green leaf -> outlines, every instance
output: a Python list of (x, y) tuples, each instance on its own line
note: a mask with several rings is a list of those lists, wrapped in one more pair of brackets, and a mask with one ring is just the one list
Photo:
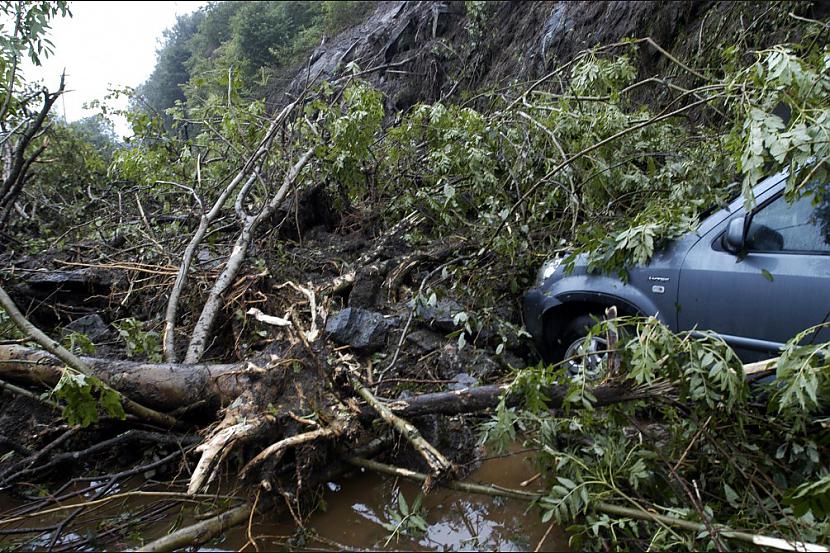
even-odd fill
[(398, 493), (398, 503), (400, 512), (405, 516), (409, 515), (409, 508), (405, 499), (403, 493)]
[(738, 508), (739, 506), (740, 498), (733, 488), (729, 484), (724, 482), (723, 486), (726, 499), (729, 504), (734, 508)]

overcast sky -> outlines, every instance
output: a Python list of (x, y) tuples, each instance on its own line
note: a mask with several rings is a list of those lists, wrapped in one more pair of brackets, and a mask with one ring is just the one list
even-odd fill
[[(74, 1), (69, 4), (73, 16), (54, 20), (50, 36), (56, 51), (40, 67), (34, 67), (29, 63), (23, 66), (27, 80), (42, 79), (50, 89), (57, 88), (61, 72), (66, 68), (66, 93), (53, 109), (70, 122), (95, 113), (81, 109), (84, 103), (94, 99), (103, 99), (110, 87), (137, 86), (147, 79), (154, 67), (156, 48), (164, 30), (174, 25), (177, 15), (192, 12), (207, 3), (202, 1), (128, 1), (108, 2)], [(116, 130), (122, 135), (127, 134), (129, 128), (125, 121), (116, 121)], [(126, 99), (119, 105), (126, 108)]]

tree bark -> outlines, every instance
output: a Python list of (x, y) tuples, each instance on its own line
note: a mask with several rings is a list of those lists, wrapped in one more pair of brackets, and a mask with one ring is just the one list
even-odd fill
[[(45, 334), (45, 333), (28, 321), (2, 287), (0, 287), (0, 305), (19, 329), (23, 333), (31, 338), (51, 353), (61, 361), (63, 366), (69, 367), (86, 376), (91, 376), (91, 371), (84, 361)], [(165, 427), (176, 427), (179, 423), (175, 418), (148, 407), (113, 388), (105, 380), (103, 384), (118, 393), (124, 411), (157, 425)], [(58, 371), (62, 374), (63, 370)]]
[[(82, 357), (91, 374), (137, 401), (161, 410), (170, 411), (205, 401), (214, 405), (226, 404), (236, 398), (247, 385), (248, 379), (244, 372), (245, 366), (241, 364), (201, 364), (187, 365), (167, 363), (160, 364)], [(63, 363), (45, 351), (18, 345), (0, 345), (0, 377), (5, 380), (54, 386), (61, 378)]]
[[(250, 379), (245, 369), (249, 363), (227, 364), (161, 364), (82, 357), (92, 374), (116, 388), (147, 404), (163, 410), (172, 410), (204, 401), (217, 405), (230, 403), (249, 385)], [(479, 412), (495, 408), (510, 385), (502, 384), (476, 387), (454, 391), (423, 394), (404, 400), (398, 400), (385, 404), (396, 417), (409, 418), (435, 414), (450, 415)], [(60, 377), (63, 364), (47, 352), (19, 345), (0, 345), (0, 379), (54, 385)], [(599, 406), (651, 397), (668, 391), (664, 386), (632, 388), (621, 385), (601, 385), (591, 390)], [(568, 389), (567, 385), (555, 385), (544, 390), (550, 408), (562, 407)], [(746, 375), (768, 370), (775, 364), (773, 360), (744, 365)], [(369, 421), (378, 418), (377, 410), (367, 405), (361, 408), (360, 419)], [(507, 406), (516, 406), (520, 400), (520, 396), (508, 395), (506, 399)]]
[(205, 350), (216, 317), (223, 304), (223, 294), (232, 283), (243, 263), (250, 243), (259, 224), (270, 216), (280, 205), (302, 170), (313, 155), (313, 148), (304, 153), (291, 169), (287, 173), (281, 187), (257, 215), (248, 217), (238, 238), (231, 254), (223, 271), (214, 283), (193, 331), (185, 358), (185, 363), (196, 363), (200, 361)]

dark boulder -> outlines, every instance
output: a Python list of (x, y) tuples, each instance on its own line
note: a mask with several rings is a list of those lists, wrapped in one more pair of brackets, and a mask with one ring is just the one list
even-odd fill
[(349, 345), (357, 352), (363, 354), (372, 353), (385, 347), (389, 324), (380, 313), (354, 307), (350, 307), (342, 310), (329, 318), (326, 325), (326, 331), (334, 342), (343, 345)]
[(443, 335), (427, 330), (416, 330), (407, 334), (406, 341), (414, 345), (422, 353), (428, 353), (440, 348), (444, 343), (446, 341)]
[(354, 283), (351, 291), (349, 295), (349, 306), (359, 308), (372, 308), (378, 305), (380, 297), (381, 286), (385, 276), (373, 267), (364, 267), (357, 270)]
[(90, 314), (74, 320), (64, 327), (64, 333), (76, 332), (85, 335), (94, 343), (99, 343), (105, 340), (110, 335), (110, 328), (99, 314)]
[(425, 323), (432, 329), (447, 333), (453, 332), (458, 326), (454, 319), (457, 314), (464, 311), (463, 307), (455, 301), (450, 299), (442, 299), (433, 304), (426, 304), (419, 302), (415, 313), (419, 320)]

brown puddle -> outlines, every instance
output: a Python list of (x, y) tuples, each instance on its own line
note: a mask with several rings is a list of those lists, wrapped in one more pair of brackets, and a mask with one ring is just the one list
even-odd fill
[[(422, 515), (428, 525), (426, 532), (414, 537), (403, 535), (388, 541), (390, 533), (381, 523), (392, 523), (390, 514), (398, 510), (397, 494), (402, 492), (408, 504), (412, 504), (421, 490), (418, 484), (372, 473), (363, 472), (329, 484), (329, 492), (325, 494), (326, 511), (313, 514), (305, 526), (324, 539), (320, 541), (311, 539), (303, 546), (327, 549), (387, 550), (462, 551), (516, 551), (535, 550), (551, 525), (541, 523), (539, 510), (521, 501), (471, 494), (439, 488), (435, 489), (423, 498)], [(491, 483), (506, 487), (520, 488), (520, 483), (536, 475), (527, 453), (519, 453), (508, 456), (488, 459), (466, 481)], [(245, 532), (235, 531), (226, 535), (225, 541), (201, 550), (239, 550), (248, 540)], [(541, 551), (567, 550), (567, 536), (558, 528), (553, 528), (542, 545)], [(294, 532), (294, 527), (283, 524), (264, 524), (254, 527), (253, 535), (281, 534), (285, 536)], [(286, 547), (285, 541), (266, 539), (256, 541), (261, 550), (272, 550)], [(527, 489), (535, 489), (532, 483)]]
[[(313, 514), (305, 524), (307, 531), (302, 538), (296, 526), (288, 521), (260, 517), (249, 531), (260, 551), (300, 549), (317, 549), (475, 551), (481, 550), (520, 551), (536, 549), (544, 536), (540, 551), (567, 550), (567, 538), (560, 529), (541, 523), (539, 510), (521, 501), (471, 494), (438, 488), (423, 498), (421, 513), (427, 524), (427, 530), (416, 535), (399, 535), (390, 539), (390, 531), (382, 525), (392, 523), (391, 514), (399, 510), (397, 496), (401, 492), (410, 506), (420, 492), (420, 486), (414, 483), (363, 471), (328, 484), (329, 491), (324, 494), (325, 510)], [(535, 475), (528, 453), (517, 453), (488, 459), (466, 481), (491, 483), (506, 487), (520, 488), (520, 483)], [(244, 525), (228, 531), (222, 538), (202, 547), (199, 551), (255, 551), (249, 540), (248, 528)], [(142, 536), (146, 543), (167, 531), (180, 510), (176, 507), (166, 512), (163, 520), (150, 527), (145, 527)], [(106, 514), (111, 517), (139, 508), (142, 502), (132, 500), (118, 510), (108, 509)], [(20, 504), (0, 492), (0, 512)], [(27, 547), (43, 548), (49, 543), (48, 536), (42, 536)], [(34, 527), (54, 521), (30, 519), (26, 525)], [(10, 544), (12, 536), (0, 536), (0, 549)], [(534, 489), (535, 483), (528, 486), (528, 490)], [(184, 515), (185, 522), (192, 517)], [(124, 547), (136, 546), (134, 542)]]

